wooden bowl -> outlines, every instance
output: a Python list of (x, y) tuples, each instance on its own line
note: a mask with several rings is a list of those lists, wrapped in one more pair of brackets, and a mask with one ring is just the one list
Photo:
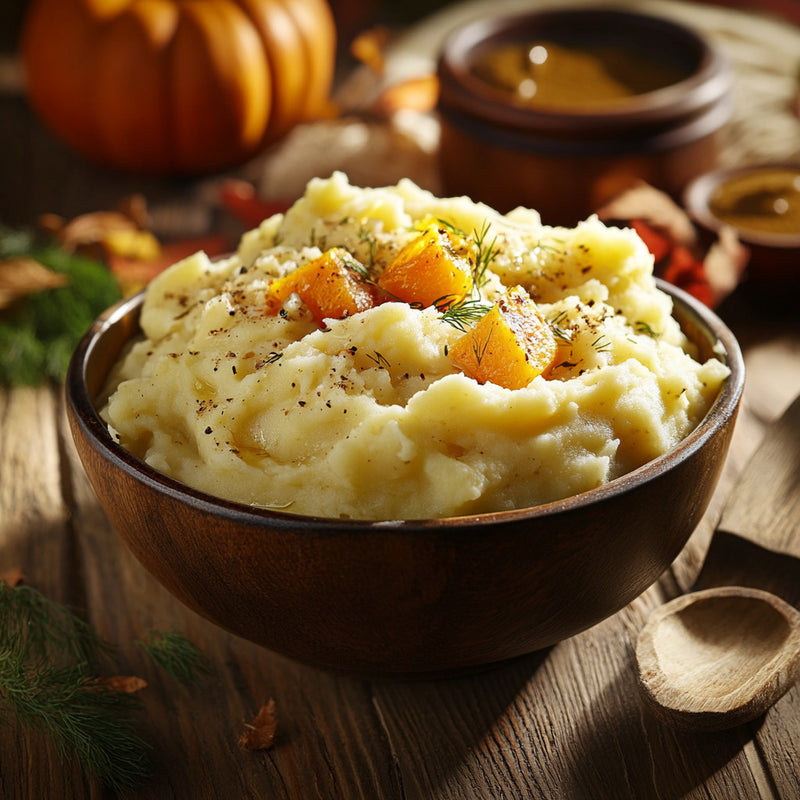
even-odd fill
[[(438, 65), (441, 142), (439, 157), (444, 194), (465, 195), (505, 212), (518, 205), (538, 209), (545, 224), (573, 226), (627, 188), (642, 180), (676, 197), (692, 178), (716, 164), (721, 132), (731, 113), (730, 70), (723, 56), (693, 29), (665, 18), (623, 9), (589, 7), (532, 11), (505, 16), (493, 15), (470, 22), (452, 33), (444, 43)], [(590, 106), (527, 105), (475, 75), (475, 64), (494, 47), (548, 40), (572, 48), (615, 47), (639, 58), (661, 61), (675, 71), (675, 82), (631, 97)]]
[(75, 443), (91, 483), (111, 523), (143, 565), (188, 607), (232, 632), (299, 661), (332, 670), (374, 676), (432, 676), (469, 671), (544, 648), (581, 631), (617, 612), (655, 581), (682, 549), (707, 507), (727, 451), (743, 387), (744, 369), (740, 350), (732, 333), (711, 311), (681, 291), (659, 283), (675, 300), (675, 315), (704, 358), (714, 353), (726, 361), (732, 372), (703, 422), (675, 450), (604, 486), (557, 502), (512, 511), (441, 519), (376, 522), (341, 521), (260, 510), (208, 496), (157, 472), (114, 443), (94, 405), (111, 367), (126, 344), (137, 335), (142, 295), (124, 301), (104, 313), (87, 333), (75, 352), (66, 381), (67, 412)]

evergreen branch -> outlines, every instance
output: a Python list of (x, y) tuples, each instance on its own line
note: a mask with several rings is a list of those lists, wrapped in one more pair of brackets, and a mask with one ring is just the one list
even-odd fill
[(112, 647), (100, 638), (92, 626), (64, 606), (51, 601), (34, 588), (24, 585), (12, 588), (6, 582), (0, 582), (0, 618), (4, 623), (0, 628), (0, 650), (13, 652), (24, 658), (49, 658), (59, 664), (71, 661), (84, 662), (96, 667), (100, 655), (110, 653)]
[(138, 699), (131, 694), (110, 689), (97, 679), (95, 669), (99, 654), (112, 650), (88, 624), (63, 606), (52, 602), (30, 586), (12, 587), (0, 580), (0, 720), (12, 714), (26, 727), (41, 730), (51, 738), (63, 759), (73, 755), (87, 771), (94, 774), (112, 789), (130, 788), (149, 774), (148, 745), (137, 733), (131, 713), (141, 707)]
[(131, 788), (150, 774), (151, 768), (148, 756), (150, 745), (137, 733), (132, 713), (141, 709), (140, 701), (134, 695), (109, 689), (90, 677), (87, 663), (81, 663), (58, 668), (42, 660), (23, 665), (9, 652), (0, 652), (0, 704), (5, 700), (26, 727), (40, 730), (50, 737), (64, 761), (74, 755), (86, 771), (95, 775), (109, 788), (117, 790)]
[(121, 297), (117, 281), (103, 263), (87, 257), (67, 252), (54, 243), (41, 244), (30, 232), (9, 230), (0, 226), (0, 258), (27, 256), (33, 258), (52, 271), (67, 276), (66, 285), (35, 293), (26, 297), (12, 308), (5, 310), (0, 319), (0, 385), (35, 385), (45, 380), (63, 380), (71, 355), (80, 339), (99, 313)]
[(142, 648), (160, 667), (183, 686), (190, 687), (197, 684), (203, 675), (211, 675), (214, 671), (210, 661), (206, 655), (190, 641), (183, 636), (173, 631), (162, 632), (151, 631), (146, 640), (135, 640), (136, 644)]

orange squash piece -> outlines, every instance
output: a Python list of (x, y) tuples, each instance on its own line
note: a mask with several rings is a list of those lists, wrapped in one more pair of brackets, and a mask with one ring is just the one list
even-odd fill
[(267, 309), (270, 314), (277, 314), (291, 294), (296, 293), (311, 312), (315, 320), (320, 324), (327, 318), (340, 319), (368, 309), (376, 305), (376, 295), (373, 287), (362, 279), (355, 268), (360, 265), (345, 248), (333, 248), (270, 284), (267, 297)]
[(379, 286), (394, 298), (419, 307), (435, 306), (438, 310), (444, 310), (464, 299), (471, 290), (473, 284), (472, 267), (469, 261), (457, 253), (447, 231), (434, 224), (428, 227), (422, 234), (404, 246), (386, 268), (378, 281)]
[(449, 351), (452, 362), (466, 374), (480, 383), (490, 382), (509, 389), (523, 388), (552, 364), (556, 355), (556, 341), (551, 329), (534, 302), (521, 286), (510, 288), (477, 323), (451, 346)]

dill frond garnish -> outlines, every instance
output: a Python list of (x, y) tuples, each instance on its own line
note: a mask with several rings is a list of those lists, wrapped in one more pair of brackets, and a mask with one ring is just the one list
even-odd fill
[(556, 339), (563, 341), (565, 343), (570, 343), (573, 338), (573, 331), (562, 326), (561, 324), (567, 314), (566, 310), (563, 310), (553, 318), (547, 321)]
[(374, 283), (369, 274), (369, 267), (359, 261), (353, 254), (348, 251), (347, 255), (342, 255), (342, 262), (351, 272), (355, 272), (358, 276), (368, 283)]
[(368, 253), (367, 270), (363, 269), (359, 274), (366, 278), (368, 275), (368, 268), (374, 264), (375, 256), (377, 245), (375, 234), (363, 225), (358, 230), (357, 235), (360, 242), (366, 242), (368, 246)]
[(655, 339), (658, 335), (652, 328), (649, 324), (643, 321), (636, 321), (634, 324), (635, 332), (641, 334), (645, 334)]
[(378, 351), (373, 351), (373, 353), (368, 353), (367, 357), (372, 361), (380, 368), (389, 369), (390, 365), (389, 361)]
[(481, 343), (478, 341), (478, 337), (474, 337), (472, 344), (473, 353), (475, 357), (477, 364), (480, 365), (485, 354), (486, 354), (494, 329), (493, 324), (489, 329), (488, 333)]
[(492, 309), (490, 305), (477, 299), (468, 299), (456, 305), (451, 306), (442, 312), (441, 319), (459, 330), (464, 331), (481, 318)]
[(610, 339), (604, 335), (600, 334), (591, 344), (592, 348), (593, 348), (598, 352), (609, 352), (612, 348), (612, 343)]
[[(534, 249), (549, 251), (556, 253), (560, 252), (559, 247), (550, 244), (546, 244), (539, 240), (536, 245)], [(559, 242), (563, 245), (563, 240), (553, 240)]]
[(491, 242), (487, 244), (486, 239), (491, 227), (487, 220), (485, 221), (480, 231), (474, 230), (472, 235), (474, 240), (476, 249), (475, 262), (473, 270), (473, 282), (477, 290), (480, 289), (486, 281), (486, 272), (489, 266), (500, 250), (496, 247), (497, 237), (494, 237)]
[(50, 601), (27, 585), (12, 588), (0, 581), (0, 717), (13, 714), (23, 726), (41, 731), (50, 737), (62, 758), (76, 757), (86, 771), (94, 774), (107, 786), (116, 790), (131, 788), (150, 774), (149, 745), (139, 734), (132, 714), (142, 706), (134, 695), (109, 688), (96, 678), (95, 668), (99, 656), (110, 649), (88, 624), (64, 607)]
[(461, 238), (467, 238), (468, 234), (463, 230), (459, 228), (452, 223), (446, 220), (441, 218), (437, 218), (437, 223), (442, 227), (447, 230), (451, 232), (455, 235)]
[(136, 644), (142, 648), (161, 668), (182, 685), (188, 687), (194, 686), (200, 681), (201, 677), (213, 674), (213, 670), (210, 659), (190, 641), (180, 634), (173, 631), (160, 632), (151, 630), (146, 640), (135, 640)]

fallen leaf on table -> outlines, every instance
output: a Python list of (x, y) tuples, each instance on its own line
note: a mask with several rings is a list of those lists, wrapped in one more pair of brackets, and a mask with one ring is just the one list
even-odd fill
[(38, 219), (39, 227), (51, 235), (66, 252), (87, 254), (102, 258), (114, 256), (139, 260), (154, 260), (160, 257), (160, 245), (158, 240), (147, 228), (147, 212), (145, 198), (139, 194), (123, 198), (116, 210), (87, 212), (67, 221), (56, 214), (45, 214)]
[(352, 56), (366, 66), (376, 74), (382, 75), (385, 68), (384, 52), (389, 39), (389, 30), (385, 26), (379, 25), (360, 33), (352, 40), (349, 50)]
[(379, 116), (389, 117), (398, 111), (407, 110), (421, 112), (431, 111), (436, 108), (439, 92), (439, 84), (436, 75), (425, 75), (412, 78), (387, 86), (370, 105), (369, 110)]
[(99, 682), (106, 686), (109, 690), (126, 693), (134, 693), (148, 686), (147, 682), (143, 679), (137, 676), (125, 676), (119, 675), (100, 679)]
[(0, 310), (9, 307), (17, 300), (33, 293), (66, 285), (67, 277), (51, 270), (33, 258), (23, 256), (0, 260)]
[(270, 699), (260, 710), (251, 723), (247, 723), (239, 739), (239, 745), (242, 750), (264, 750), (273, 747), (277, 726), (277, 721), (275, 713), (275, 699)]

